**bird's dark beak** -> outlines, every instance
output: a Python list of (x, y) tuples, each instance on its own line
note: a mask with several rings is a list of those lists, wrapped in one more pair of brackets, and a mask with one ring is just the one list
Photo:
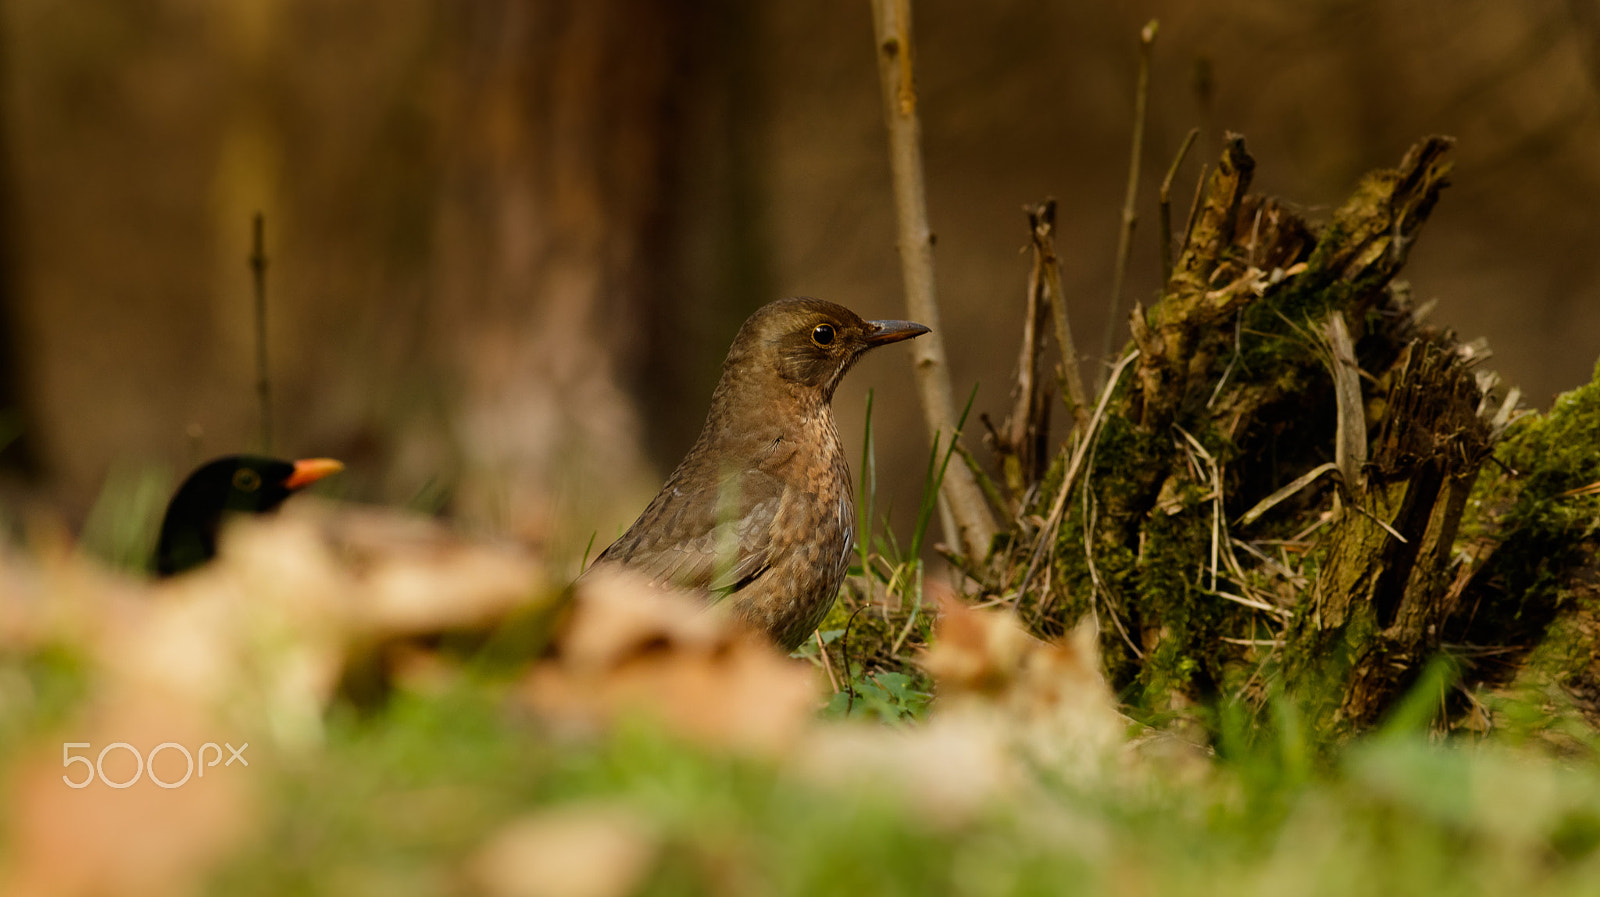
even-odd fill
[(869, 348), (909, 339), (931, 332), (930, 328), (914, 322), (894, 320), (867, 321), (865, 340)]
[(284, 481), (285, 487), (292, 490), (302, 488), (327, 476), (344, 469), (343, 463), (334, 459), (319, 458), (294, 461), (292, 474)]

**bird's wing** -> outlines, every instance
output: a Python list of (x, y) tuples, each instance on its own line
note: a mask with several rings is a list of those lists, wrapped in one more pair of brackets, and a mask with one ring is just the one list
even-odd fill
[(724, 479), (720, 490), (680, 491), (670, 481), (632, 527), (595, 560), (620, 564), (658, 583), (712, 592), (717, 598), (739, 591), (758, 579), (770, 566), (770, 531), (783, 499), (785, 486), (779, 479), (757, 468)]

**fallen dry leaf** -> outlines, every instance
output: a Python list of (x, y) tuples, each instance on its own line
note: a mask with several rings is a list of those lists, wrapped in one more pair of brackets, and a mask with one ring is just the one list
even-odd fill
[(187, 894), (252, 831), (255, 815), (251, 778), (275, 752), (309, 750), (320, 744), (322, 716), (352, 656), (377, 641), (489, 626), (546, 594), (541, 565), (525, 552), (457, 539), (436, 525), (378, 511), (347, 517), (332, 509), (315, 508), (304, 513), (238, 521), (226, 531), (218, 560), (193, 573), (157, 582), (109, 573), (63, 545), (36, 551), (33, 559), (6, 553), (0, 562), (0, 639), (19, 654), (59, 644), (85, 663), (88, 692), (70, 723), (18, 754), (5, 789), (4, 828), (9, 838), (0, 893), (34, 895)]
[(921, 726), (899, 730), (872, 724), (835, 724), (816, 727), (789, 754), (786, 767), (811, 782), (856, 794), (861, 789), (886, 789), (915, 808), (917, 817), (939, 826), (960, 826), (972, 820), (986, 805), (1003, 796), (1014, 794), (1026, 776), (999, 732), (991, 727), (970, 727), (962, 719), (935, 719)]
[(941, 613), (933, 642), (923, 662), (938, 686), (934, 717), (957, 717), (967, 726), (996, 728), (1036, 763), (1060, 776), (1080, 780), (1104, 775), (1125, 740), (1128, 722), (1117, 710), (1114, 695), (1100, 670), (1096, 628), (1086, 619), (1065, 637), (1049, 644), (1028, 635), (1012, 612), (974, 609), (947, 594), (940, 597)]
[(467, 878), (485, 897), (621, 897), (634, 892), (648, 872), (659, 848), (659, 838), (639, 816), (623, 807), (591, 802), (552, 809), (512, 821), (490, 837), (468, 862)]
[(542, 561), (527, 549), (511, 542), (463, 537), (432, 517), (385, 508), (327, 502), (304, 496), (270, 518), (241, 518), (224, 537), (221, 564), (241, 566), (247, 576), (277, 577), (288, 554), (322, 565), (324, 578), (337, 586), (348, 626), (365, 638), (399, 638), (492, 627), (537, 600), (551, 601), (556, 595)]
[(305, 499), (269, 518), (241, 518), (225, 531), (217, 561), (184, 580), (198, 580), (193, 588), (208, 595), (229, 587), (242, 596), (241, 615), (255, 654), (274, 655), (272, 686), (280, 692), (275, 718), (291, 729), (313, 723), (356, 666), (361, 681), (376, 695), (395, 679), (400, 658), (417, 670), (416, 646), (442, 634), (489, 633), (515, 615), (557, 608), (561, 593), (548, 585), (544, 565), (528, 550), (508, 543), (467, 539), (430, 517), (380, 508), (342, 505)]
[(714, 744), (771, 751), (781, 749), (811, 722), (821, 698), (815, 672), (806, 665), (786, 658), (763, 639), (747, 631), (694, 596), (660, 589), (625, 571), (597, 570), (576, 584), (569, 617), (556, 640), (554, 656), (533, 668), (519, 693), (539, 716), (570, 727), (597, 728), (624, 714), (649, 714), (680, 733)]
[[(242, 747), (255, 736), (256, 725), (232, 726), (216, 713), (233, 697), (226, 684), (240, 681), (224, 614), (210, 613), (223, 605), (156, 601), (157, 591), (142, 581), (113, 576), (74, 554), (47, 553), (27, 575), (48, 597), (47, 610), (34, 619), (34, 647), (50, 642), (85, 660), (90, 692), (70, 722), (19, 752), (6, 787), (5, 826), (9, 840), (0, 893), (38, 895), (166, 895), (193, 892), (205, 873), (248, 832), (253, 817), (247, 766), (222, 766), (227, 742)], [(32, 600), (9, 588), (3, 599)]]
[(1021, 626), (1008, 624), (1006, 617), (998, 612), (982, 612), (970, 608), (944, 588), (930, 581), (925, 588), (935, 593), (940, 613), (933, 642), (922, 660), (922, 666), (938, 681), (941, 698), (975, 693), (996, 696), (1003, 696), (1014, 686), (1023, 668), (1025, 656), (1047, 647), (1045, 643), (1028, 634)]
[[(1127, 726), (1099, 669), (1093, 629), (1081, 627), (1056, 644), (1030, 637), (1010, 612), (972, 609), (937, 584), (928, 583), (942, 610), (924, 665), (936, 680), (937, 692), (928, 723), (900, 730), (863, 726), (819, 726), (791, 751), (787, 766), (808, 780), (825, 785), (885, 787), (895, 790), (932, 823), (961, 826), (995, 801), (1022, 799), (1034, 794), (1040, 776), (1088, 782), (1114, 772)], [(1050, 823), (1069, 826), (1080, 840), (1098, 837), (1092, 828), (1057, 814)]]
[[(245, 742), (184, 707), (165, 700), (95, 707), (81, 725), (62, 729), (62, 739), (42, 742), (19, 761), (7, 787), (8, 864), (0, 880), (0, 893), (49, 897), (121, 895), (159, 897), (196, 892), (206, 872), (231, 852), (252, 829), (255, 810), (249, 777), (257, 771), (236, 762), (226, 767), (224, 742), (240, 748)], [(208, 743), (216, 744), (193, 762), (188, 759)], [(64, 756), (77, 757), (79, 762), (64, 763)], [(64, 741), (83, 746), (66, 749)]]

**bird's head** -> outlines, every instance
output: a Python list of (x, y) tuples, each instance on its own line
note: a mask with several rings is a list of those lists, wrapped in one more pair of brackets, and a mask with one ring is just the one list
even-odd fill
[(258, 456), (237, 455), (218, 458), (198, 468), (184, 482), (174, 496), (173, 503), (188, 502), (230, 512), (263, 513), (275, 509), (294, 492), (343, 468), (342, 463), (331, 459), (313, 459), (290, 461)]
[(171, 500), (165, 513), (155, 561), (158, 574), (167, 575), (197, 566), (214, 555), (216, 535), (224, 516), (229, 513), (266, 513), (274, 510), (294, 492), (343, 468), (343, 463), (330, 459), (282, 460), (259, 456), (235, 455), (217, 458), (199, 467), (185, 479)]
[(750, 370), (769, 372), (787, 382), (820, 391), (821, 399), (828, 403), (844, 374), (868, 350), (931, 332), (928, 327), (913, 322), (894, 320), (867, 321), (843, 306), (813, 298), (792, 298), (773, 302), (756, 311), (745, 323), (736, 336), (724, 367), (725, 372), (742, 371), (747, 377)]

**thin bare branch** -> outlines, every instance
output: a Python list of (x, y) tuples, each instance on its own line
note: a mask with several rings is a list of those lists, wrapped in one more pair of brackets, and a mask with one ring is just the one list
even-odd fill
[(1023, 457), (1028, 468), (1037, 459), (1030, 457), (1028, 449), (1039, 430), (1040, 401), (1039, 364), (1043, 337), (1041, 323), (1043, 309), (1039, 273), (1035, 267), (1027, 293), (1021, 345), (1012, 397), (1013, 407), (1002, 429), (1003, 437), (1011, 449)]
[[(927, 210), (914, 81), (911, 0), (873, 0), (877, 54), (898, 223), (898, 242), (909, 318), (933, 328), (933, 333), (911, 343), (916, 378), (930, 440), (942, 433), (953, 439), (958, 435), (955, 409), (937, 303), (932, 252), (933, 240)], [(986, 557), (996, 528), (974, 476), (963, 464), (948, 468), (939, 496), (947, 541), (960, 544), (974, 559)]]
[(1350, 506), (1367, 517), (1392, 536), (1401, 543), (1410, 543), (1408, 539), (1391, 525), (1357, 503), (1352, 502)]
[(1588, 485), (1567, 490), (1556, 495), (1559, 498), (1578, 497), (1583, 496), (1600, 494), (1600, 482), (1595, 482)]
[(1186, 157), (1199, 135), (1199, 128), (1191, 128), (1167, 172), (1163, 180), (1159, 193), (1159, 218), (1162, 276), (1163, 285), (1171, 277), (1173, 258), (1172, 236), (1170, 214), (1170, 193), (1173, 182)]
[(1140, 60), (1135, 96), (1134, 124), (1127, 185), (1122, 213), (1116, 265), (1113, 275), (1113, 284), (1101, 348), (1101, 359), (1112, 356), (1114, 339), (1119, 322), (1122, 291), (1131, 254), (1132, 237), (1136, 224), (1136, 208), (1149, 87), (1149, 75), (1152, 50), (1158, 27), (1157, 20), (1151, 20), (1142, 29), (1140, 35)]
[(1042, 275), (1042, 286), (1052, 311), (1061, 360), (1061, 376), (1064, 394), (1077, 426), (1081, 431), (1088, 423), (1088, 399), (1081, 375), (1081, 367), (1070, 323), (1061, 281), (1060, 266), (1053, 243), (1056, 203), (1052, 198), (1029, 212), (1034, 271)]
[(826, 675), (832, 692), (836, 693), (841, 691), (829, 657), (827, 647), (822, 638), (821, 631), (817, 630), (813, 634), (817, 645), (822, 667)]
[(1046, 446), (1050, 409), (1041, 375), (1041, 361), (1047, 336), (1045, 317), (1048, 303), (1043, 268), (1044, 260), (1039, 250), (1037, 230), (1051, 225), (1041, 222), (1053, 220), (1054, 200), (1048, 200), (1037, 209), (1028, 209), (1030, 231), (1034, 233), (1033, 261), (1026, 290), (1022, 337), (1012, 390), (1012, 408), (1003, 424), (996, 430), (984, 415), (983, 420), (990, 430), (990, 444), (1001, 461), (1006, 483), (1014, 496), (1019, 496), (1042, 477), (1047, 455)]
[[(1209, 169), (1208, 163), (1202, 163), (1196, 186), (1191, 199), (1191, 205), (1186, 220), (1183, 237), (1178, 246), (1178, 255), (1181, 256), (1188, 248), (1194, 225), (1199, 211), (1201, 199), (1203, 194)], [(1168, 280), (1171, 274), (1167, 274)]]
[(264, 215), (258, 211), (253, 218), (252, 253), (248, 261), (253, 275), (256, 342), (257, 394), (260, 418), (260, 438), (261, 452), (271, 454), (273, 433), (267, 346), (266, 313), (266, 271), (268, 262), (264, 246)]

